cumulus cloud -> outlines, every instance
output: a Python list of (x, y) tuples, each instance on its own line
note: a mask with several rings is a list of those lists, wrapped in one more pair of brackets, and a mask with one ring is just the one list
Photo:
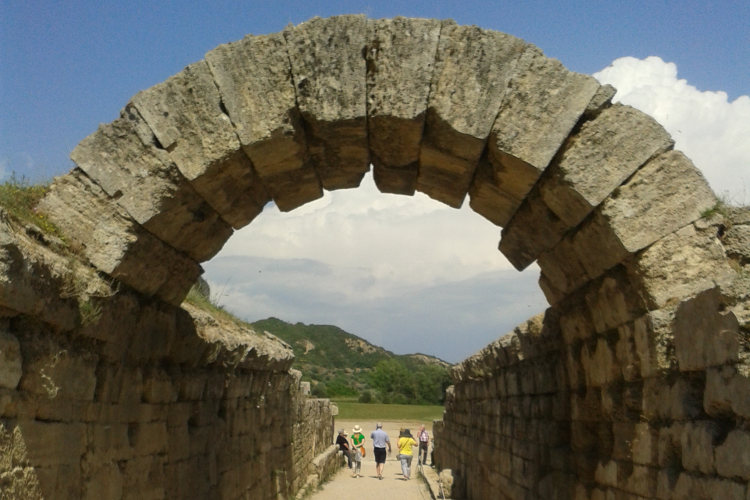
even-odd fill
[(625, 57), (615, 60), (611, 65), (594, 75), (601, 82), (611, 84), (618, 89), (615, 100), (632, 106), (651, 115), (665, 127), (675, 140), (675, 148), (684, 151), (702, 172), (715, 192), (731, 202), (738, 204), (750, 204), (750, 108), (750, 96), (744, 95), (730, 102), (726, 93), (722, 91), (701, 91), (678, 77), (677, 65), (653, 56), (643, 59)]

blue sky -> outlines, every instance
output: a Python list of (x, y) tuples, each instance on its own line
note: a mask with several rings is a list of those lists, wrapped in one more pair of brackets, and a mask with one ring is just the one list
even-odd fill
[[(423, 1), (414, 2), (230, 1), (195, 2), (29, 1), (0, 0), (0, 178), (14, 171), (36, 182), (67, 172), (73, 165), (67, 157), (76, 144), (103, 122), (111, 122), (134, 94), (173, 75), (218, 45), (252, 34), (272, 33), (315, 16), (362, 12), (373, 18), (397, 16), (451, 18), (461, 23), (507, 32), (531, 42), (572, 70), (590, 74), (619, 88), (618, 98), (655, 116), (673, 134), (678, 144), (704, 172), (715, 190), (738, 202), (750, 202), (750, 115), (750, 1), (551, 2)], [(221, 254), (204, 266), (217, 294), (230, 308), (252, 320), (272, 314), (290, 321), (332, 323), (398, 352), (426, 351), (456, 362), (544, 307), (534, 269), (522, 274), (512, 271), (496, 249), (500, 230), (465, 209), (453, 210), (419, 196), (409, 198), (380, 195), (367, 182), (357, 192), (336, 192), (288, 215), (271, 210), (231, 239)], [(327, 283), (312, 289), (308, 283)]]

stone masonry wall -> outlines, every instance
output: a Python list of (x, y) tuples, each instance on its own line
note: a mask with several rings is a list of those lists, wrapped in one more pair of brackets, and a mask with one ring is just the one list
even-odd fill
[[(180, 308), (123, 289), (117, 289), (71, 257), (60, 257), (50, 250), (55, 241), (42, 244), (3, 220), (0, 226), (0, 305), (0, 499), (71, 499), (252, 498), (262, 499), (291, 498), (315, 468), (313, 456), (293, 454), (292, 447), (323, 451), (323, 444), (332, 442), (330, 402), (310, 399), (299, 391), (299, 377), (288, 371), (292, 361), (291, 349), (276, 338), (253, 331), (187, 304)], [(310, 446), (310, 439), (299, 439), (298, 427), (303, 427), (318, 445)], [(48, 322), (43, 311), (55, 314)]]
[[(750, 319), (748, 299), (750, 292), (750, 211), (728, 209), (722, 214), (709, 215), (681, 233), (683, 251), (678, 259), (667, 259), (657, 245), (624, 266), (616, 268), (555, 305), (541, 318), (533, 319), (461, 363), (453, 372), (454, 383), (442, 423), (436, 427), (436, 455), (439, 467), (454, 472), (454, 498), (569, 499), (749, 499), (750, 493)], [(668, 274), (679, 260), (686, 275), (685, 286), (698, 287), (689, 297), (653, 308), (656, 298), (667, 290), (653, 287), (649, 298), (632, 295), (635, 265), (645, 266), (647, 252), (656, 253), (659, 273)], [(705, 236), (729, 260), (730, 274), (717, 264), (702, 269), (720, 283), (700, 290), (698, 275), (683, 265), (708, 247), (697, 243), (696, 234)]]
[(489, 345), (453, 369), (454, 385), (448, 394), (443, 422), (435, 428), (435, 460), (439, 469), (452, 469), (454, 476), (452, 496), (456, 498), (550, 498), (549, 493), (560, 485), (572, 482), (570, 467), (573, 458), (569, 444), (570, 414), (570, 399), (558, 330), (550, 314), (533, 318), (508, 335)]

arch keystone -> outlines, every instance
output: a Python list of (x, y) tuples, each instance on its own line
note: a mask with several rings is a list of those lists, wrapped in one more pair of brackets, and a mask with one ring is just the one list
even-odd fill
[(438, 42), (443, 22), (429, 19), (412, 19), (399, 17), (392, 19), (368, 20), (368, 35), (366, 51), (367, 75), (367, 107), (369, 143), (373, 167), (374, 181), (381, 192), (413, 195), (415, 191), (418, 168), (419, 152)]
[(324, 188), (330, 190), (357, 187), (369, 168), (369, 153), (367, 133), (366, 94), (366, 70), (363, 50), (366, 45), (367, 24), (365, 15), (347, 15), (322, 19), (316, 18), (285, 30), (284, 35), (290, 60), (298, 107), (305, 122), (309, 154)]

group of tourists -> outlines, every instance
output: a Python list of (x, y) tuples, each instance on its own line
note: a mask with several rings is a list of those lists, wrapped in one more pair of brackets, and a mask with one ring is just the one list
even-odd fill
[[(424, 425), (421, 425), (416, 437), (412, 436), (410, 429), (406, 428), (401, 428), (397, 443), (398, 453), (397, 459), (401, 462), (403, 480), (410, 480), (413, 448), (418, 447), (418, 462), (426, 465), (430, 436)], [(361, 477), (361, 467), (362, 459), (366, 456), (365, 445), (365, 437), (360, 426), (355, 425), (350, 436), (343, 428), (339, 430), (336, 442), (340, 450), (347, 459), (348, 466), (352, 471), (352, 477), (356, 478)], [(383, 471), (387, 456), (392, 452), (391, 443), (388, 435), (382, 428), (380, 421), (370, 436), (372, 442), (373, 452), (376, 464), (376, 473), (379, 480), (383, 480)]]

